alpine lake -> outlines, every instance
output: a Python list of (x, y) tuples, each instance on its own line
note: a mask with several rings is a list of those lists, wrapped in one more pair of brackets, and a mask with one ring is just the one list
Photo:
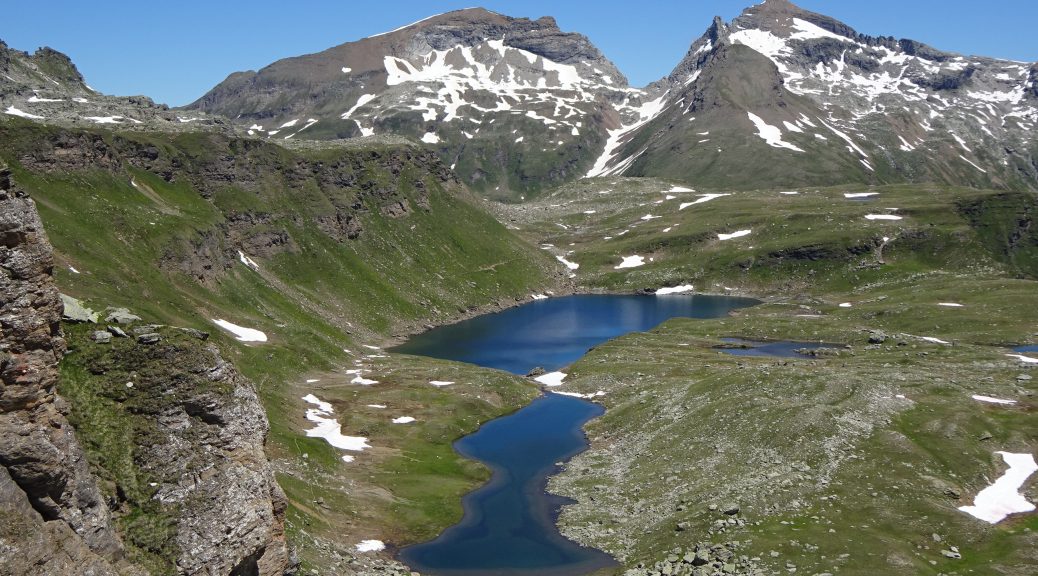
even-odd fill
[[(583, 399), (549, 392), (512, 414), (487, 422), (476, 432), (456, 441), (453, 448), (462, 455), (483, 463), (493, 471), (489, 482), (463, 497), (464, 516), (460, 522), (444, 531), (434, 540), (403, 548), (399, 559), (422, 573), (440, 575), (576, 576), (615, 566), (615, 561), (604, 552), (582, 546), (562, 536), (556, 526), (557, 515), (568, 499), (546, 493), (547, 480), (566, 460), (588, 448), (582, 425), (605, 412), (601, 406)], [(537, 368), (549, 371), (561, 369), (584, 355), (591, 347), (627, 333), (652, 329), (670, 318), (716, 318), (759, 302), (750, 298), (703, 295), (673, 294), (664, 296), (642, 295), (579, 295), (538, 300), (510, 309), (437, 328), (415, 336), (392, 351), (396, 352), (459, 361), (524, 375)]]

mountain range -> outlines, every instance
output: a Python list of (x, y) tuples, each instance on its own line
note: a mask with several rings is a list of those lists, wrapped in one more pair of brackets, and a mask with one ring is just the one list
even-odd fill
[(336, 138), (389, 132), (429, 143), (466, 184), (491, 198), (515, 200), (581, 176), (623, 175), (668, 177), (704, 187), (743, 188), (763, 185), (822, 185), (840, 182), (966, 182), (980, 186), (1033, 187), (1038, 175), (1034, 130), (1038, 117), (1038, 65), (953, 54), (910, 40), (865, 36), (837, 20), (799, 8), (785, 0), (766, 0), (728, 23), (716, 19), (669, 75), (642, 89), (630, 87), (622, 74), (583, 35), (561, 32), (552, 18), (516, 19), (477, 8), (441, 14), (387, 33), (334, 47), (321, 53), (280, 60), (257, 72), (235, 73), (187, 108), (222, 115), (255, 134), (270, 138)]
[[(589, 449), (556, 467), (547, 490), (567, 499), (554, 522), (565, 537), (608, 553), (618, 564), (595, 575), (722, 574), (1035, 574), (1038, 485), (1027, 481), (1035, 450), (1038, 235), (1038, 64), (952, 54), (909, 40), (870, 36), (783, 0), (764, 0), (728, 23), (716, 18), (666, 77), (637, 88), (584, 35), (560, 30), (553, 18), (519, 19), (476, 8), (436, 15), (392, 31), (230, 76), (191, 105), (174, 109), (143, 95), (111, 96), (93, 90), (68, 56), (45, 47), (31, 54), (0, 45), (0, 576), (414, 574), (397, 560), (399, 548), (434, 538), (463, 517), (462, 496), (491, 477), (491, 470), (453, 450), (455, 440), (551, 391), (594, 400), (606, 411), (584, 427)], [(604, 342), (552, 376), (556, 384), (468, 364), (394, 352), (392, 347), (413, 333), (504, 308), (578, 293), (621, 294), (665, 305), (674, 293), (748, 296), (760, 302), (716, 319), (673, 318), (653, 329)], [(994, 523), (975, 514), (996, 487), (1008, 506)], [(771, 343), (792, 353), (757, 357)], [(534, 339), (554, 324), (529, 322)]]
[(900, 182), (968, 183), (978, 186), (1033, 188), (1038, 177), (1038, 144), (1033, 132), (1038, 121), (1038, 64), (956, 55), (911, 40), (861, 35), (837, 20), (798, 8), (786, 0), (766, 0), (728, 23), (716, 18), (669, 75), (643, 88), (630, 87), (624, 75), (584, 35), (561, 31), (552, 18), (513, 18), (478, 8), (440, 14), (394, 30), (312, 54), (279, 60), (258, 71), (236, 72), (183, 110), (170, 110), (143, 97), (117, 99), (92, 92), (67, 58), (47, 48), (31, 56), (3, 48), (0, 102), (9, 113), (46, 118), (56, 116), (84, 123), (133, 124), (151, 119), (169, 128), (227, 129), (229, 123), (248, 135), (275, 140), (302, 139), (325, 140), (391, 133), (428, 144), (467, 186), (492, 199), (518, 201), (579, 177), (613, 175), (667, 177), (703, 187), (744, 189), (768, 185), (823, 185), (848, 181), (877, 184)]

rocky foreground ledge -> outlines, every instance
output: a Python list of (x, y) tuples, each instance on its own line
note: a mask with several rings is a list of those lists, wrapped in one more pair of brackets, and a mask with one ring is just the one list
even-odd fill
[(136, 317), (129, 313), (112, 315), (111, 338), (101, 338), (92, 323), (62, 327), (63, 302), (52, 280), (53, 256), (33, 202), (17, 189), (6, 166), (0, 166), (0, 453), (0, 574), (90, 575), (164, 573), (189, 574), (284, 574), (295, 566), (284, 538), (285, 502), (262, 448), (269, 425), (252, 383), (239, 374), (200, 333), (155, 326), (133, 326)]

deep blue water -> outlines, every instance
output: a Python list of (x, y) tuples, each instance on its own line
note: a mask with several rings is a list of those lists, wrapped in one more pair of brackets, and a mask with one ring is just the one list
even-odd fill
[(488, 484), (463, 497), (464, 519), (433, 541), (405, 548), (400, 555), (401, 560), (424, 574), (580, 574), (614, 564), (612, 558), (600, 551), (583, 547), (563, 537), (554, 526), (557, 512), (567, 500), (544, 493), (547, 479), (556, 469), (555, 465), (586, 449), (587, 445), (581, 426), (604, 411), (600, 406), (575, 398), (548, 393), (512, 415), (496, 419), (482, 426), (479, 431), (456, 442), (455, 449), (464, 456), (484, 462), (493, 470), (494, 476)]
[(1023, 345), (1025, 346), (1020, 346), (1013, 349), (1014, 352), (1024, 353), (1033, 352), (1038, 352), (1038, 345)]
[[(547, 478), (557, 470), (557, 464), (588, 448), (582, 425), (603, 412), (601, 407), (585, 400), (549, 393), (513, 414), (486, 423), (477, 431), (453, 444), (458, 453), (485, 463), (494, 471), (489, 483), (463, 497), (464, 519), (431, 541), (402, 549), (399, 559), (424, 574), (451, 576), (574, 576), (615, 564), (605, 552), (582, 547), (560, 535), (554, 522), (565, 499), (545, 493)], [(712, 318), (758, 303), (753, 299), (690, 295), (646, 296), (582, 295), (543, 300), (436, 329), (417, 336), (392, 351), (455, 360), (523, 374), (538, 366), (554, 371), (583, 356), (589, 348), (625, 333), (648, 330), (673, 317)]]
[(748, 346), (744, 348), (719, 348), (722, 352), (733, 355), (744, 356), (762, 356), (796, 358), (804, 358), (809, 356), (797, 353), (796, 350), (806, 349), (810, 350), (822, 348), (835, 348), (840, 346), (830, 344), (786, 341), (766, 342), (749, 341), (736, 338), (723, 338), (724, 342)]
[(392, 351), (460, 361), (508, 371), (517, 374), (526, 374), (535, 367), (556, 370), (580, 358), (592, 347), (615, 337), (635, 331), (646, 331), (673, 317), (714, 318), (723, 316), (732, 310), (754, 305), (759, 302), (748, 298), (677, 294), (664, 296), (622, 295), (577, 295), (536, 301), (496, 313), (484, 315), (452, 325), (444, 326), (413, 337)]

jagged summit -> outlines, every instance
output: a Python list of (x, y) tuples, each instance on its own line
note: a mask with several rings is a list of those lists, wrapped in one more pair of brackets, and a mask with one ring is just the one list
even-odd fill
[[(979, 186), (1038, 187), (1034, 128), (1038, 122), (1038, 92), (1034, 65), (943, 52), (913, 40), (862, 35), (843, 22), (801, 8), (785, 0), (770, 0), (747, 9), (727, 25), (717, 17), (668, 76), (649, 88), (662, 99), (653, 120), (628, 127), (613, 136), (617, 143), (599, 158), (594, 175), (614, 174), (664, 176), (720, 186), (746, 186), (745, 171), (731, 170), (730, 158), (745, 162), (772, 155), (781, 168), (760, 173), (756, 179), (789, 183), (924, 181), (970, 183)], [(741, 46), (769, 60), (779, 80), (773, 89), (762, 89), (759, 75), (769, 79), (772, 73), (753, 58), (735, 57), (730, 47)], [(729, 121), (720, 123), (706, 109), (726, 108)], [(753, 107), (739, 94), (769, 95), (770, 101), (755, 98)], [(788, 102), (799, 100), (798, 115), (790, 116)], [(833, 168), (828, 176), (815, 169), (826, 164)], [(736, 67), (720, 74), (718, 67)], [(721, 79), (729, 89), (718, 91)]]

